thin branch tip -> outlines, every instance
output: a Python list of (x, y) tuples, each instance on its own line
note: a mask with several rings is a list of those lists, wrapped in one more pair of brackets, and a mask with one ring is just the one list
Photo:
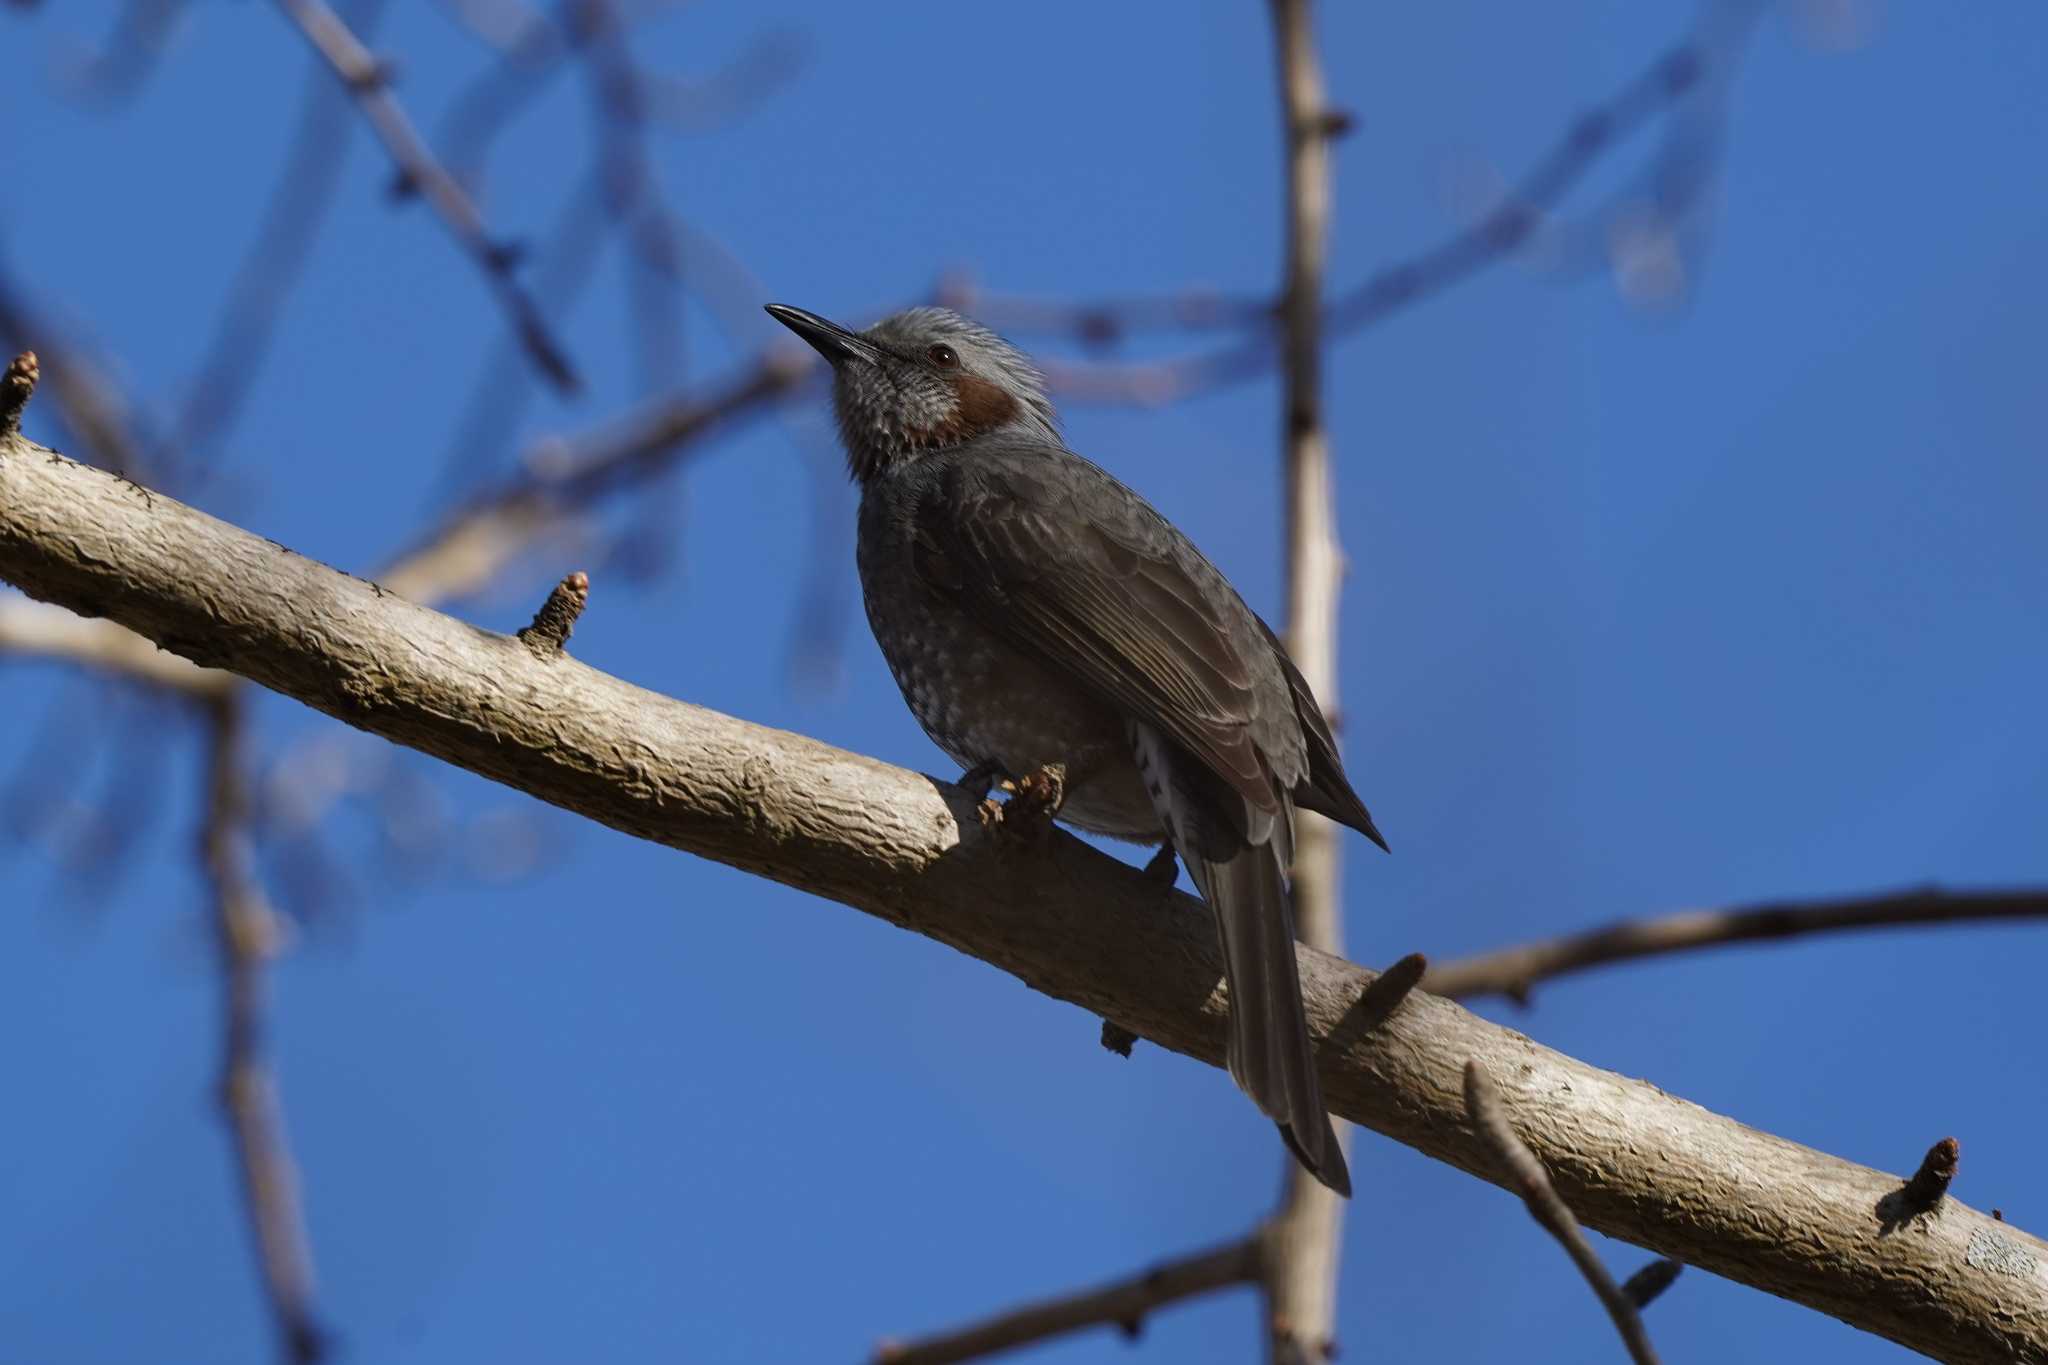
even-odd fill
[(1640, 1310), (1662, 1295), (1676, 1280), (1684, 1268), (1684, 1263), (1670, 1258), (1661, 1258), (1647, 1264), (1635, 1272), (1622, 1284), (1622, 1293)]
[(577, 621), (587, 605), (590, 587), (588, 575), (582, 571), (575, 571), (564, 577), (549, 594), (530, 624), (516, 634), (539, 658), (547, 659), (561, 655)]

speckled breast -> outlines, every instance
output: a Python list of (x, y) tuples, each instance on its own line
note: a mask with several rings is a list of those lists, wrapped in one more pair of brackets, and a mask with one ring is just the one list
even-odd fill
[(891, 534), (885, 520), (863, 512), (857, 559), (869, 624), (910, 710), (930, 737), (963, 769), (991, 759), (1015, 775), (1055, 762), (1065, 766), (1067, 798), (1060, 819), (1077, 827), (1121, 838), (1157, 843), (1164, 832), (1136, 768), (1133, 744), (1122, 717), (1044, 665), (1014, 648), (948, 602), (932, 594), (911, 570), (907, 537)]

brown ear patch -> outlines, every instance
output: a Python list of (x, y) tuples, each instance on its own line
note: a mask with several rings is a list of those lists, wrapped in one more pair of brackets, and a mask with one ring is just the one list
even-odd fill
[(953, 411), (943, 420), (929, 427), (911, 429), (907, 432), (915, 448), (941, 449), (963, 444), (1013, 421), (1019, 413), (1019, 404), (1013, 396), (994, 383), (976, 376), (962, 373), (952, 377), (955, 400)]
[(965, 441), (1011, 422), (1018, 415), (1018, 402), (1012, 395), (994, 383), (970, 374), (960, 374), (954, 381), (958, 401), (953, 420), (946, 425), (955, 429), (954, 441)]

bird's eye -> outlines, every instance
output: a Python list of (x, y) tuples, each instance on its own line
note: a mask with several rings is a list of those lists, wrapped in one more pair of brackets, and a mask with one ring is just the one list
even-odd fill
[(952, 347), (939, 342), (928, 348), (927, 357), (935, 365), (943, 369), (953, 369), (959, 366), (959, 357)]

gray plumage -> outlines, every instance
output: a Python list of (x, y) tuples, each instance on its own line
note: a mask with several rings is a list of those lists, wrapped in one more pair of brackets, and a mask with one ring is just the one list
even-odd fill
[(1022, 354), (981, 326), (942, 308), (911, 309), (858, 334), (779, 304), (768, 309), (835, 365), (835, 406), (852, 473), (861, 487), (857, 559), (870, 625), (908, 704), (925, 730), (963, 768), (1023, 775), (1057, 764), (1066, 776), (1060, 819), (1085, 830), (1144, 843), (1170, 842), (1217, 918), (1230, 995), (1230, 1071), (1312, 1173), (1348, 1196), (1349, 1174), (1324, 1108), (1300, 992), (1286, 875), (1293, 861), (1295, 808), (1320, 811), (1383, 842), (1345, 776), (1326, 719), (1275, 635), (1200, 552), (1136, 493), (1064, 445), (1040, 375)]

